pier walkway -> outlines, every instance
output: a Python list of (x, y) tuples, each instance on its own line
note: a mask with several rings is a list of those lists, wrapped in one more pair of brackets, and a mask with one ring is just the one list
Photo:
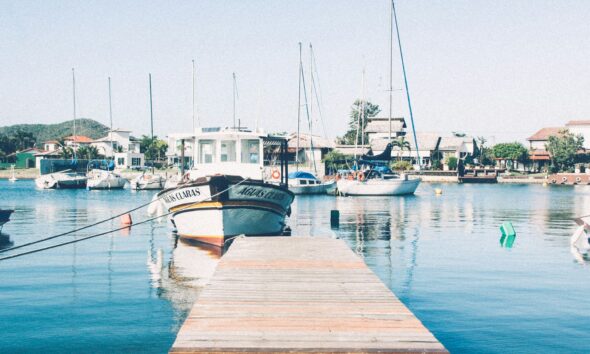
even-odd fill
[(203, 290), (178, 334), (170, 353), (252, 353), (256, 352), (341, 353), (415, 353), (446, 352), (445, 348), (395, 296), (342, 240), (323, 238), (291, 237), (237, 238), (228, 252), (223, 256), (211, 281)]

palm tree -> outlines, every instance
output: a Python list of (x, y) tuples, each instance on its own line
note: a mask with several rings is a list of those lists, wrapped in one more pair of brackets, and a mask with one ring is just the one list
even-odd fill
[(73, 157), (74, 155), (74, 151), (71, 147), (65, 146), (62, 145), (59, 150), (59, 155), (64, 159), (68, 159)]
[(401, 160), (401, 153), (403, 153), (403, 150), (408, 150), (408, 152), (411, 152), (411, 146), (409, 142), (402, 136), (392, 141), (392, 143), (393, 147), (397, 147), (399, 148), (398, 155), (398, 160)]
[(487, 140), (485, 137), (481, 136), (478, 137), (477, 138), (477, 143), (479, 146), (479, 156), (480, 154), (479, 163), (482, 164), (483, 164), (484, 158), (484, 145), (487, 141)]

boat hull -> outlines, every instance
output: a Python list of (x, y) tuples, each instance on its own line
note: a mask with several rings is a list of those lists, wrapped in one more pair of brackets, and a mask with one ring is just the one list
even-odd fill
[(156, 175), (152, 176), (150, 175), (148, 179), (147, 176), (141, 176), (131, 181), (131, 189), (136, 190), (160, 190), (164, 188), (166, 181), (162, 176)]
[(214, 176), (202, 180), (180, 185), (176, 187), (162, 191), (158, 195), (166, 210), (170, 211), (172, 220), (180, 237), (220, 246), (228, 239), (238, 235), (255, 236), (281, 235), (285, 227), (285, 220), (294, 197), (293, 193), (282, 187), (257, 181), (245, 181), (240, 183), (241, 179), (223, 176)]
[(123, 189), (127, 181), (123, 178), (111, 178), (98, 180), (89, 179), (87, 183), (87, 187), (91, 190), (98, 190), (119, 189)]
[(346, 195), (351, 195), (384, 196), (409, 195), (414, 194), (421, 180), (417, 179), (406, 180), (402, 179), (371, 179), (363, 181), (355, 180), (343, 180), (338, 180), (337, 184), (339, 193)]
[(87, 178), (82, 175), (67, 173), (55, 173), (41, 176), (35, 180), (36, 186), (41, 189), (81, 189), (86, 188), (87, 184)]
[(318, 194), (326, 194), (331, 192), (335, 187), (335, 181), (325, 183), (312, 185), (289, 185), (289, 190), (293, 192), (295, 195)]

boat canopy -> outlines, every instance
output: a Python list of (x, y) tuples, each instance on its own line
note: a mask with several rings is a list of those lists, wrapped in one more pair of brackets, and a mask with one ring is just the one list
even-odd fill
[(317, 178), (312, 174), (308, 172), (300, 171), (295, 171), (297, 172), (293, 172), (289, 173), (288, 177), (291, 179), (301, 178), (310, 179), (316, 180)]

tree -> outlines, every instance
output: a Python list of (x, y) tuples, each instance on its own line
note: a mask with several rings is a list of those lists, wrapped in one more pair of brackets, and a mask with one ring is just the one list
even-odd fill
[(345, 168), (347, 167), (346, 162), (346, 156), (338, 151), (333, 150), (329, 152), (324, 156), (323, 161), (328, 168), (334, 172), (339, 169), (341, 168)]
[(165, 157), (168, 145), (165, 141), (158, 139), (156, 135), (152, 138), (146, 135), (142, 135), (140, 142), (140, 151), (145, 154), (146, 160), (161, 160)]
[(455, 170), (457, 169), (458, 161), (457, 157), (453, 156), (448, 156), (446, 159), (446, 163), (448, 166), (450, 171), (451, 170)]
[[(381, 111), (378, 105), (363, 100), (357, 99), (352, 105), (350, 114), (349, 129), (344, 135), (344, 136), (338, 139), (341, 144), (349, 145), (362, 144), (363, 142), (368, 143), (368, 135), (365, 133), (361, 134), (361, 130), (364, 132), (369, 118), (377, 116)], [(359, 126), (359, 116), (362, 116), (361, 122)]]
[(555, 136), (550, 136), (546, 145), (546, 149), (549, 153), (551, 157), (551, 167), (554, 172), (561, 171), (572, 171), (576, 162), (577, 152), (583, 149), (584, 138), (580, 135), (575, 135), (568, 130), (564, 129), (559, 131), (559, 135)]
[(74, 151), (71, 147), (65, 146), (62, 145), (59, 150), (59, 154), (61, 158), (66, 159), (73, 158), (74, 156)]
[(83, 159), (91, 160), (96, 159), (100, 157), (97, 147), (93, 146), (83, 146), (79, 147), (76, 153), (77, 157)]
[(408, 150), (408, 152), (411, 152), (411, 146), (409, 142), (405, 139), (406, 138), (402, 136), (392, 141), (392, 143), (393, 147), (397, 147), (399, 148), (398, 155), (398, 160), (401, 160), (401, 155), (403, 152), (403, 150)]
[(526, 163), (528, 160), (528, 150), (521, 143), (517, 142), (511, 143), (502, 143), (494, 145), (492, 149), (492, 153), (495, 158), (509, 161), (511, 165), (515, 161), (522, 163)]

